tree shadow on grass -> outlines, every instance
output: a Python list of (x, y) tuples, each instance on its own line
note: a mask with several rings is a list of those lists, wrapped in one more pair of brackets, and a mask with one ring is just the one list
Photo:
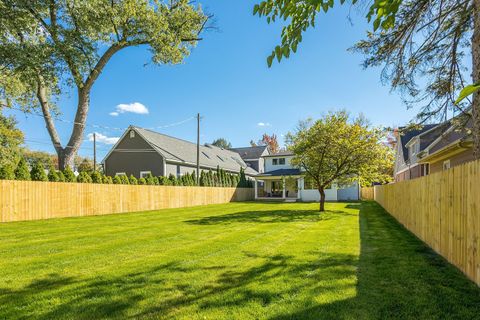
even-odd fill
[[(361, 249), (357, 275), (356, 296), (351, 298), (328, 304), (311, 303), (313, 306), (269, 317), (276, 320), (293, 319), (330, 319), (334, 309), (336, 319), (480, 319), (480, 288), (465, 277), (462, 273), (433, 251), (406, 229), (374, 202), (364, 202), (358, 205), (360, 209), (360, 227)], [(351, 208), (357, 204), (346, 206)]]
[(212, 225), (221, 224), (244, 223), (274, 223), (297, 222), (303, 221), (306, 222), (315, 222), (336, 219), (342, 216), (349, 215), (356, 215), (354, 214), (339, 210), (328, 210), (324, 212), (320, 212), (317, 210), (270, 210), (266, 211), (244, 211), (226, 214), (224, 215), (217, 215), (205, 217), (198, 219), (186, 220), (185, 223), (197, 225)]

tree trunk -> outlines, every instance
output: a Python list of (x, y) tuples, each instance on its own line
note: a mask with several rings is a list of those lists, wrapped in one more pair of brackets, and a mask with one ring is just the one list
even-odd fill
[(323, 187), (319, 187), (320, 199), (320, 205), (319, 210), (320, 212), (324, 212), (325, 210), (325, 192)]
[[(473, 34), (472, 39), (472, 79), (475, 84), (480, 82), (480, 0), (474, 0), (473, 18), (474, 26)], [(474, 146), (473, 147), (473, 154), (476, 159), (480, 159), (480, 95), (478, 91), (473, 94), (472, 107), (472, 116), (473, 124), (472, 133)]]

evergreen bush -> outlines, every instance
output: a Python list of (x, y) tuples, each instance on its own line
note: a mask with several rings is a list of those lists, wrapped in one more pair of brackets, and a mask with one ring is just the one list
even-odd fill
[(73, 172), (70, 167), (67, 166), (63, 172), (63, 174), (65, 178), (65, 182), (76, 182), (76, 178), (74, 173)]
[(129, 183), (130, 185), (130, 182), (127, 176), (125, 175), (121, 175), (120, 177), (122, 184), (128, 185)]
[(65, 177), (62, 171), (58, 171), (57, 174), (59, 183), (60, 182), (65, 182)]
[(104, 184), (113, 184), (113, 180), (111, 176), (103, 176), (103, 178), (102, 179)]
[(131, 175), (130, 174), (129, 180), (131, 185), (137, 185), (138, 183), (138, 181), (135, 176)]
[(158, 177), (153, 177), (153, 184), (155, 185), (159, 185), (160, 184), (159, 181)]
[(6, 164), (6, 165), (0, 168), (0, 180), (15, 180), (15, 174), (14, 169), (10, 164)]
[(97, 171), (92, 171), (90, 175), (92, 182), (98, 184), (102, 184), (103, 182), (103, 178), (101, 173)]
[(77, 180), (78, 183), (92, 183), (92, 178), (90, 176), (86, 171), (82, 171), (78, 176), (76, 180)]
[(27, 181), (31, 180), (30, 172), (29, 171), (26, 160), (23, 158), (21, 158), (17, 165), (17, 166), (14, 172), (16, 181), (17, 180), (23, 180)]
[(118, 176), (113, 177), (113, 184), (122, 184), (122, 180), (121, 180), (120, 176), (116, 175)]
[(46, 173), (45, 174), (45, 169), (43, 165), (40, 161), (37, 161), (33, 166), (30, 172), (31, 179), (34, 181), (48, 181), (48, 177)]
[(48, 176), (48, 180), (51, 182), (60, 182), (60, 178), (57, 172), (52, 164), (51, 164), (49, 168)]
[(172, 174), (170, 174), (168, 178), (168, 181), (169, 179), (172, 186), (176, 186), (177, 185), (177, 181), (176, 177)]
[(146, 185), (147, 183), (145, 179), (146, 178), (141, 177), (143, 178), (139, 178), (138, 181), (138, 185)]

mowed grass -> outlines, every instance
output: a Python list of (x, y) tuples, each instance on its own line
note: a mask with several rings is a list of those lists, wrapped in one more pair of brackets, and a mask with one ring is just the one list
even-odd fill
[(320, 214), (316, 211), (319, 204), (298, 204), (237, 203), (129, 214), (0, 224), (0, 319), (101, 319), (105, 318), (174, 319), (431, 319), (480, 319), (480, 289), (423, 244), (373, 202), (327, 204), (327, 212)]

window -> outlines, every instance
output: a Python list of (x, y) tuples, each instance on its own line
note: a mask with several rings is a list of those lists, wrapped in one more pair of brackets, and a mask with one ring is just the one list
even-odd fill
[(135, 131), (133, 130), (131, 130), (129, 135), (131, 139), (132, 138), (135, 138)]
[(177, 165), (176, 170), (176, 172), (177, 178), (181, 177), (181, 169), (180, 165)]
[(150, 174), (151, 176), (151, 171), (141, 171), (140, 174), (140, 178), (145, 178), (149, 176)]
[(276, 158), (272, 159), (272, 164), (275, 165), (285, 165), (285, 158)]
[(126, 176), (126, 173), (124, 172), (119, 172), (114, 175), (116, 176)]
[(443, 162), (443, 170), (447, 170), (450, 169), (450, 160), (447, 160)]

